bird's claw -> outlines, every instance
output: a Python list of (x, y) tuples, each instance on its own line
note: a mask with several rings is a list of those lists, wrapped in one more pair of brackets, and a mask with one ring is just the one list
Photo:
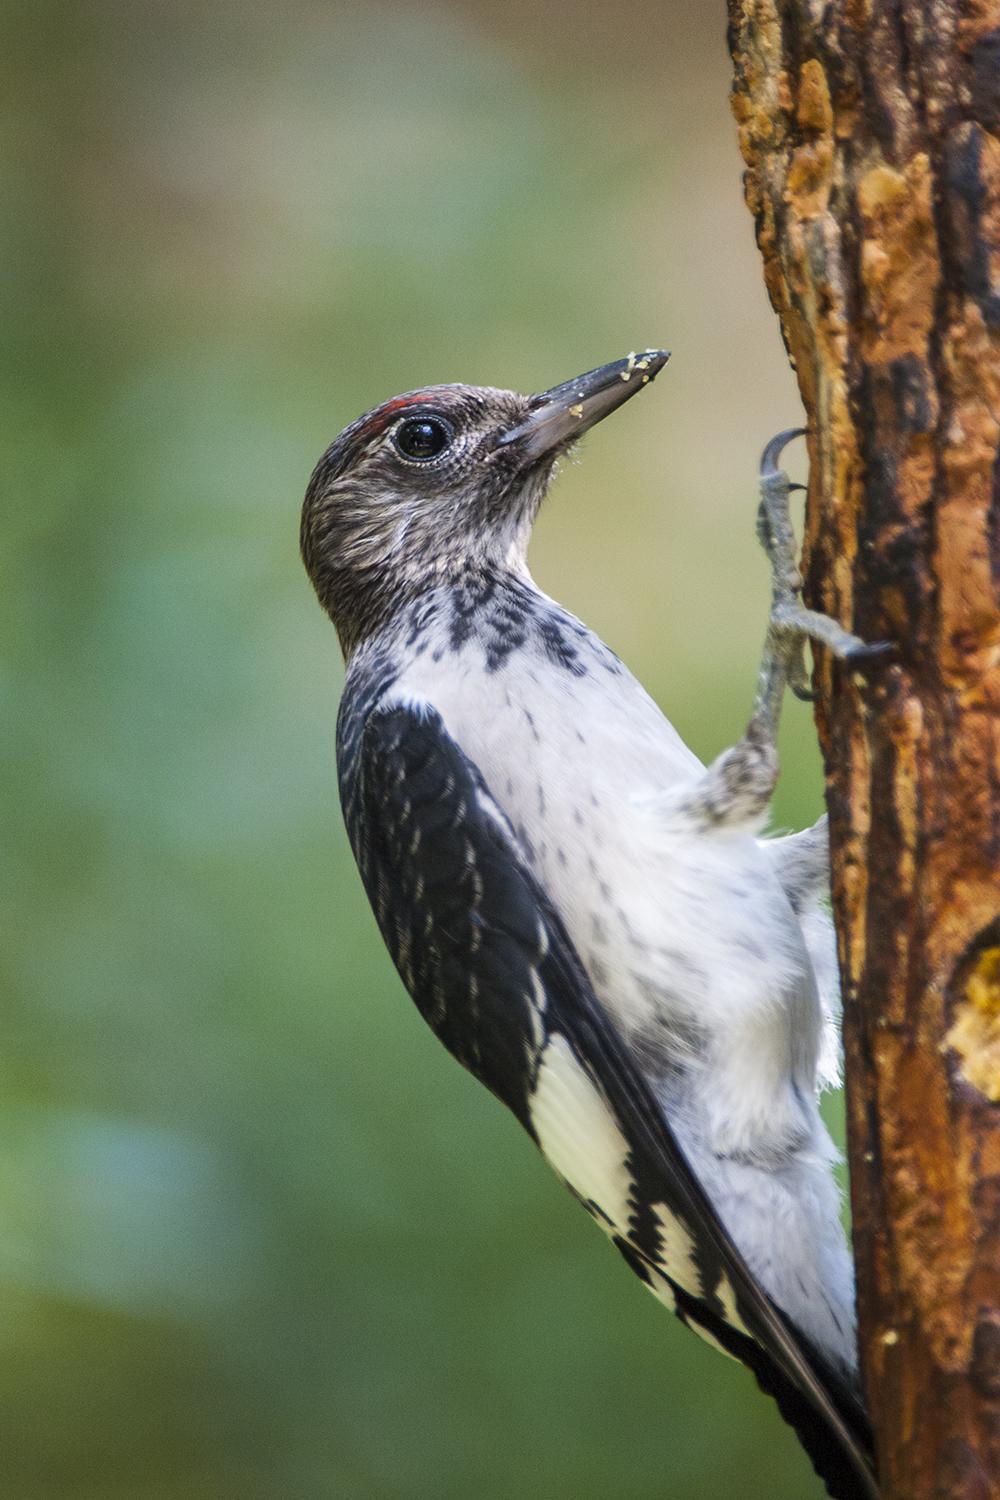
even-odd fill
[(794, 696), (800, 701), (811, 703), (815, 701), (816, 695), (811, 686), (801, 641), (788, 668), (788, 685)]
[(870, 643), (855, 637), (855, 643), (843, 653), (843, 659), (852, 664), (865, 661), (878, 659), (892, 654), (895, 650), (895, 643), (890, 641), (882, 641)]
[[(815, 702), (818, 696), (811, 687), (801, 647), (806, 638), (823, 641), (834, 656), (859, 671), (893, 653), (895, 649), (894, 643), (885, 641), (869, 643), (843, 632), (840, 639), (832, 639), (809, 625), (799, 626), (795, 621), (779, 615), (776, 631), (785, 634), (791, 631), (798, 634), (797, 647), (787, 666), (787, 684), (795, 697), (804, 702)], [(821, 621), (830, 617), (820, 616)]]
[(784, 449), (791, 441), (806, 434), (806, 429), (800, 427), (786, 429), (774, 436), (766, 445), (763, 451), (760, 462), (759, 472), (761, 480), (777, 477), (780, 473), (779, 462)]

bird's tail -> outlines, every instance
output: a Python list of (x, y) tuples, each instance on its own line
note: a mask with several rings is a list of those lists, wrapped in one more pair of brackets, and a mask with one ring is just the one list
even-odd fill
[(797, 1329), (796, 1340), (814, 1375), (842, 1422), (843, 1430), (835, 1434), (826, 1423), (818, 1422), (814, 1405), (771, 1359), (755, 1346), (744, 1355), (744, 1362), (750, 1366), (762, 1390), (774, 1399), (784, 1420), (795, 1430), (816, 1471), (834, 1500), (874, 1500), (879, 1495), (872, 1428), (859, 1390), (831, 1367)]

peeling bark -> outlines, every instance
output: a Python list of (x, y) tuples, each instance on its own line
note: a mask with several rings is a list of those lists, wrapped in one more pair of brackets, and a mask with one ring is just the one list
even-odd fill
[(808, 413), (811, 480), (806, 523), (807, 599), (867, 639), (894, 642), (893, 662), (855, 679), (821, 652), (816, 667), (817, 720), (826, 763), (835, 907), (844, 990), (849, 1140), (862, 1361), (887, 1497), (975, 1500), (1000, 1493), (1000, 462), (1000, 0), (729, 0), (734, 106), (764, 272)]

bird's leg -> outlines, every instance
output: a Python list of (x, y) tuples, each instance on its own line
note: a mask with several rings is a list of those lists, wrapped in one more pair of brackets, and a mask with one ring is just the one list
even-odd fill
[(760, 465), (760, 497), (757, 520), (757, 536), (770, 561), (772, 572), (772, 603), (753, 712), (745, 735), (762, 735), (773, 743), (776, 739), (784, 687), (788, 683), (797, 697), (812, 700), (804, 658), (805, 639), (822, 642), (838, 659), (850, 661), (881, 655), (888, 649), (884, 643), (870, 645), (843, 628), (828, 615), (807, 609), (801, 602), (802, 577), (798, 566), (796, 540), (789, 511), (788, 496), (794, 487), (778, 465), (783, 450), (792, 439), (804, 435), (804, 429), (790, 429), (777, 435), (765, 446)]
[(703, 824), (734, 827), (758, 825), (766, 815), (778, 773), (777, 738), (783, 694), (787, 683), (799, 698), (811, 699), (804, 657), (805, 639), (820, 641), (840, 659), (852, 661), (882, 654), (887, 648), (884, 644), (868, 645), (825, 614), (807, 609), (799, 599), (802, 583), (788, 501), (792, 485), (778, 465), (784, 447), (803, 430), (791, 428), (768, 442), (761, 459), (757, 535), (772, 565), (772, 601), (753, 710), (742, 739), (712, 763), (689, 795), (687, 812)]

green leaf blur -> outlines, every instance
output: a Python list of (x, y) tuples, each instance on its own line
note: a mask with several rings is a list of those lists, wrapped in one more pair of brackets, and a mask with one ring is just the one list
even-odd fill
[[(754, 465), (764, 440), (801, 414), (743, 209), (720, 4), (399, 4), (36, 0), (6, 5), (3, 289), (5, 293), (3, 589), (5, 1014), (0, 1146), (0, 1492), (11, 1500), (483, 1500), (819, 1495), (804, 1457), (746, 1374), (703, 1347), (662, 1312), (546, 1170), (512, 1120), (451, 1062), (415, 1014), (378, 940), (341, 829), (332, 764), (340, 656), (297, 560), (298, 505), (313, 461), (348, 419), (399, 389), (451, 378), (536, 389), (652, 343), (674, 350), (661, 381), (589, 438), (554, 490), (533, 550), (538, 580), (597, 627), (636, 669), (703, 756), (737, 736), (749, 705), (767, 601), (767, 571), (753, 541)], [(777, 823), (799, 827), (820, 811), (820, 770), (808, 713), (790, 709)]]

